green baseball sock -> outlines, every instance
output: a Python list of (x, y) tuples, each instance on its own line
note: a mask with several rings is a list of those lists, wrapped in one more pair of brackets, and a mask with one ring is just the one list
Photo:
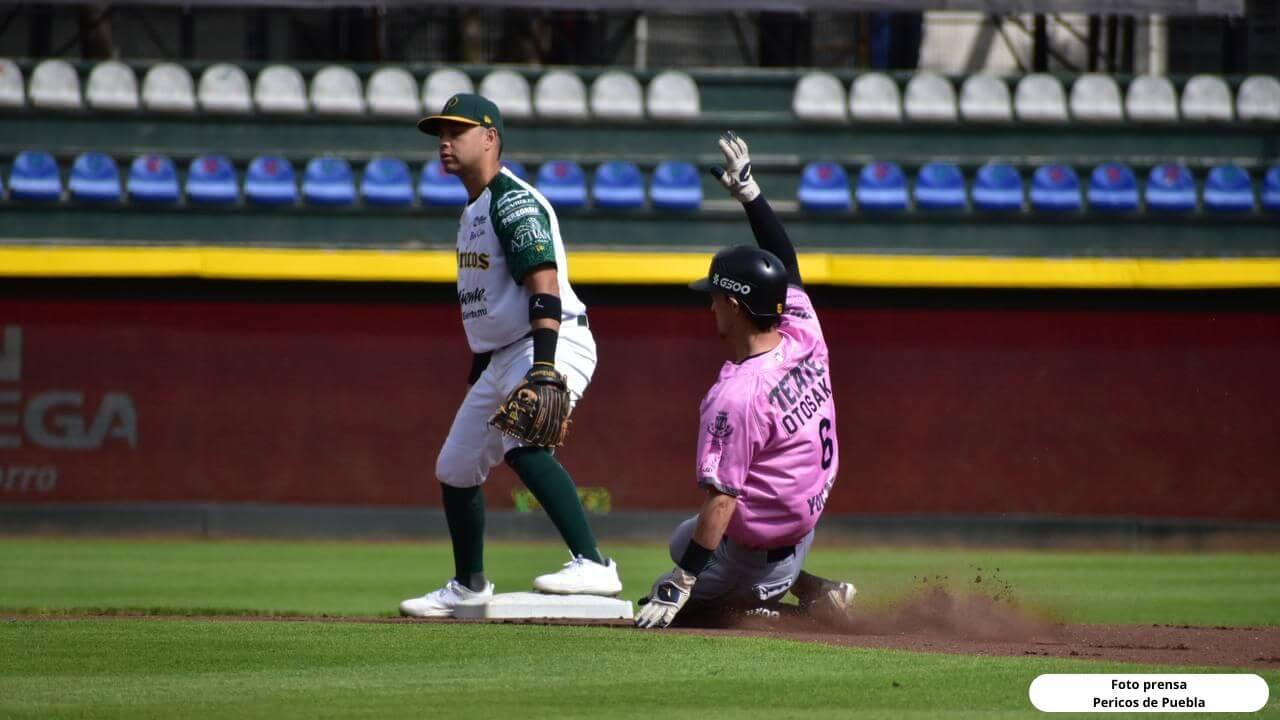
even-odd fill
[(521, 447), (507, 453), (506, 460), (545, 510), (573, 554), (602, 564), (606, 561), (600, 552), (573, 482), (570, 476), (550, 452), (543, 448)]
[(443, 504), (452, 544), (455, 566), (455, 580), (474, 591), (483, 590), (487, 583), (483, 570), (483, 556), (485, 517), (484, 497), (481, 486), (460, 488), (442, 484)]

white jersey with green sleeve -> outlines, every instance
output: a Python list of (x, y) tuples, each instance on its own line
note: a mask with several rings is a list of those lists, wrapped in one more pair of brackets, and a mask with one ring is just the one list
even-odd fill
[(524, 337), (530, 330), (528, 303), (531, 294), (522, 282), (534, 267), (552, 264), (557, 268), (563, 320), (567, 321), (585, 314), (586, 308), (570, 286), (567, 260), (556, 215), (550, 203), (533, 187), (503, 167), (480, 195), (464, 209), (457, 233), (458, 295), (464, 327), (471, 350), (480, 353), (502, 348)]

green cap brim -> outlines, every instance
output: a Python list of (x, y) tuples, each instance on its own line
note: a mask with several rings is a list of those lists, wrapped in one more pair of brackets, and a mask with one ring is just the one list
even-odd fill
[(454, 122), (467, 125), (478, 126), (482, 124), (469, 118), (453, 115), (432, 115), (422, 119), (418, 122), (417, 127), (421, 132), (431, 135), (438, 135), (440, 122)]

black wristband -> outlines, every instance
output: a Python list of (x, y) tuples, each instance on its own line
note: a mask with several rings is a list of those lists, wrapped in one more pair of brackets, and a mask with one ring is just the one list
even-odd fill
[(540, 319), (550, 319), (559, 322), (562, 318), (562, 303), (558, 296), (545, 293), (539, 293), (531, 296), (529, 302), (529, 318), (530, 322)]
[(699, 575), (705, 568), (711, 559), (713, 551), (702, 546), (691, 538), (682, 556), (677, 564), (680, 568), (694, 576)]
[(532, 331), (533, 347), (533, 358), (535, 363), (544, 363), (554, 365), (558, 336), (558, 331), (551, 328), (536, 328)]

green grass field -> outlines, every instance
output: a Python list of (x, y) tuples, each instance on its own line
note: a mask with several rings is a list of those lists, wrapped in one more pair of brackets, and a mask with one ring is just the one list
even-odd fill
[[(612, 628), (121, 619), (78, 621), (10, 619), (4, 615), (144, 612), (157, 615), (268, 614), (376, 616), (394, 614), (398, 600), (436, 587), (450, 572), (448, 545), (311, 542), (59, 540), (0, 540), (0, 717), (477, 717), (911, 717), (1023, 717), (1038, 715), (1026, 698), (1031, 679), (1044, 672), (1171, 671), (1165, 668), (1055, 659), (975, 657), (842, 648), (760, 638), (709, 638)], [(840, 549), (817, 549), (807, 564), (816, 573), (855, 580), (864, 603), (885, 603), (911, 590), (925, 576), (966, 592), (990, 587), (995, 574), (1021, 603), (1072, 622), (1193, 624), (1241, 626), (1280, 625), (1280, 556), (1272, 554), (1149, 554)], [(489, 574), (501, 591), (527, 590), (532, 576), (558, 566), (564, 551), (553, 545), (492, 544), (488, 553)], [(620, 564), (629, 600), (644, 594), (652, 577), (670, 567), (663, 547), (607, 547)], [(1263, 715), (1280, 716), (1280, 673), (1265, 672), (1274, 694)]]

